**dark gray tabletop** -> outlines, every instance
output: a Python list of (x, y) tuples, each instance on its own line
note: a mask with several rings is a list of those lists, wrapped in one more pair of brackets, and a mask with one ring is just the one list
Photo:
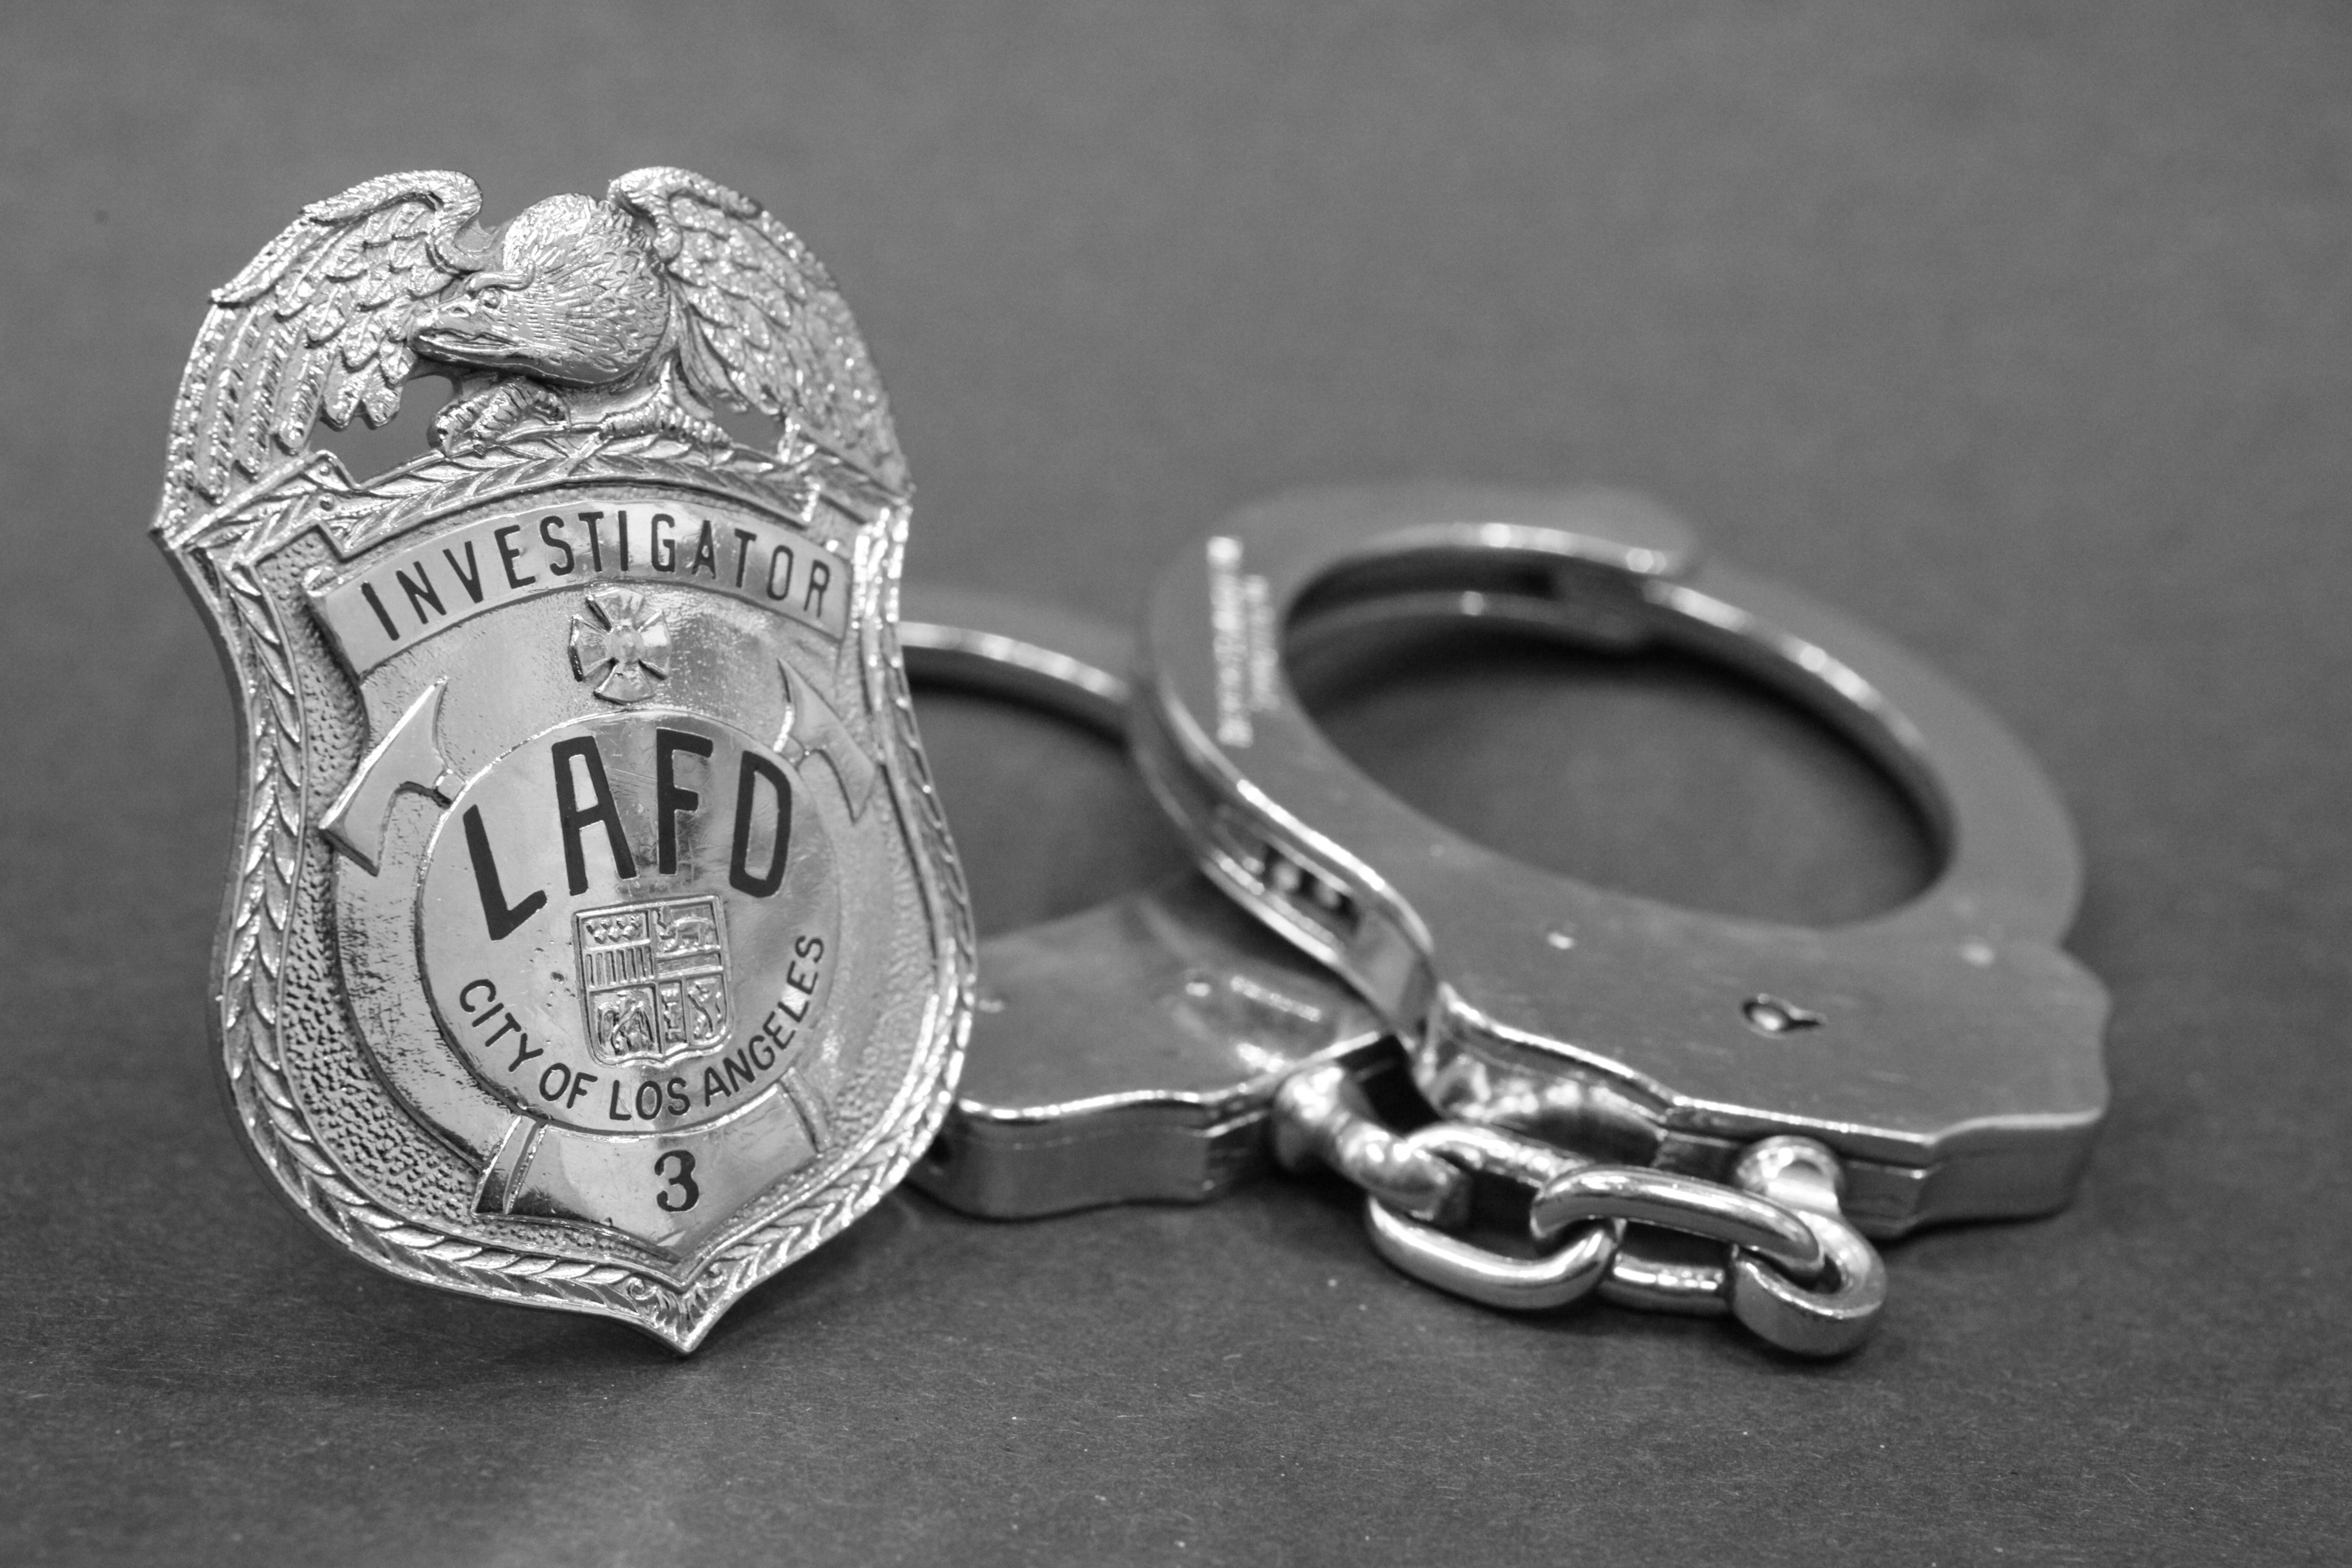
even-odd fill
[[(2352, 16), (2326, 4), (1104, 7), (446, 6), (13, 6), (1, 28), (0, 711), (5, 713), (0, 1066), (0, 1558), (35, 1563), (2338, 1561), (2349, 1511), (2352, 921)], [(205, 634), (146, 536), (171, 391), (205, 299), (303, 203), (403, 167), (465, 168), (499, 215), (646, 163), (677, 162), (760, 195), (829, 260), (881, 363), (920, 490), (913, 571), (1127, 619), (1153, 566), (1230, 507), (1288, 484), (1431, 475), (1635, 486), (1689, 514), (1718, 552), (1882, 626), (1974, 690), (2034, 747), (2079, 814), (2093, 883), (2072, 947), (2114, 988), (2112, 1121), (2074, 1207), (2047, 1222), (1935, 1232), (1894, 1247), (1888, 1319), (1863, 1354), (1827, 1368), (1778, 1360), (1732, 1329), (1599, 1310), (1515, 1320), (1438, 1296), (1385, 1269), (1334, 1188), (1265, 1184), (1216, 1205), (985, 1225), (904, 1194), (743, 1303), (689, 1361), (616, 1326), (486, 1306), (381, 1279), (310, 1237), (247, 1166), (214, 1088), (204, 989), (232, 806), (232, 719)], [(1331, 702), (1332, 726), (1383, 778), (1496, 844), (1623, 885), (1727, 907), (1834, 918), (1898, 891), (1917, 854), (1868, 779), (1798, 722), (1682, 666), (1612, 671), (1488, 649)], [(1176, 858), (1114, 757), (1046, 724), (966, 700), (924, 707), (986, 926), (1076, 908)]]

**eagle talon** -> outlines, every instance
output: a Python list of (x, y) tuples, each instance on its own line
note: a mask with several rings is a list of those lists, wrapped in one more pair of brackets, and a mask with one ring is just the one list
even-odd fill
[(659, 395), (634, 407), (606, 416), (599, 424), (600, 434), (608, 441), (656, 434), (667, 434), (710, 450), (722, 450), (734, 445), (732, 435), (716, 422), (690, 414), (667, 395)]
[(430, 428), (431, 440), (436, 448), (452, 457), (470, 456), (485, 444), (475, 436), (487, 394), (453, 400), (434, 416)]
[(483, 391), (454, 400), (435, 417), (430, 430), (436, 446), (448, 456), (461, 458), (481, 454), (521, 426), (536, 421), (561, 422), (566, 414), (562, 396), (527, 379), (514, 377)]
[(606, 442), (619, 441), (656, 433), (663, 427), (664, 422), (657, 412), (648, 405), (641, 405), (606, 415), (598, 423), (599, 436)]
[(712, 451), (722, 451), (735, 445), (732, 435), (718, 423), (684, 414), (681, 410), (678, 434), (698, 446)]

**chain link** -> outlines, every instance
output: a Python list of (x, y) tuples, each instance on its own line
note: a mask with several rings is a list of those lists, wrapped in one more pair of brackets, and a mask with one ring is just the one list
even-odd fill
[[(1603, 1163), (1503, 1129), (1443, 1121), (1401, 1135), (1382, 1123), (1348, 1068), (1334, 1062), (1294, 1073), (1276, 1092), (1274, 1119), (1276, 1162), (1294, 1173), (1326, 1165), (1366, 1193), (1366, 1226), (1380, 1256), (1414, 1279), (1486, 1305), (1524, 1311), (1559, 1308), (1590, 1295), (1635, 1310), (1733, 1317), (1767, 1342), (1794, 1353), (1827, 1358), (1853, 1351), (1868, 1337), (1885, 1303), (1885, 1269), (1874, 1247), (1842, 1216), (1843, 1172), (1832, 1152), (1809, 1138), (1766, 1138), (1740, 1152), (1730, 1185), (1654, 1169)], [(1497, 1251), (1465, 1237), (1476, 1176), (1507, 1183), (1528, 1193), (1528, 1234), (1540, 1250), (1528, 1258)], [(1724, 1247), (1723, 1261), (1691, 1262), (1659, 1254), (1651, 1238), (1660, 1229), (1700, 1237)]]

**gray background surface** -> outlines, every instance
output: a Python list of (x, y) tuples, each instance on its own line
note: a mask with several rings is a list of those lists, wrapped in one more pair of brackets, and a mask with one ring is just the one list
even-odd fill
[[(439, 1563), (2341, 1560), (2352, 1343), (2347, 1193), (2352, 537), (2342, 515), (2352, 448), (2352, 13), (2325, 3), (2223, 5), (746, 6), (12, 6), (0, 27), (0, 1556), (15, 1561)], [(1864, 1354), (1828, 1369), (1780, 1362), (1732, 1330), (1597, 1310), (1542, 1322), (1485, 1313), (1388, 1273), (1335, 1191), (1271, 1184), (1214, 1205), (987, 1226), (905, 1195), (745, 1302), (688, 1363), (615, 1326), (489, 1307), (383, 1279), (311, 1239), (248, 1168), (215, 1093), (202, 995), (232, 807), (232, 719), (204, 632), (146, 537), (170, 395), (205, 299), (304, 203), (399, 167), (465, 168), (499, 215), (642, 164), (691, 165), (767, 200), (842, 279), (889, 384), (920, 490), (914, 571), (1126, 618), (1150, 569), (1229, 507), (1286, 484), (1436, 474), (1634, 485), (1692, 515), (1718, 551), (1885, 627), (1980, 695), (2036, 749), (2079, 813), (2094, 882), (2073, 946), (2115, 989), (2113, 1119), (2075, 1205), (2048, 1222), (1933, 1233), (1894, 1249), (1888, 1321)], [(1610, 673), (1492, 651), (1335, 708), (1334, 724), (1382, 776), (1498, 844), (1617, 882), (1727, 906), (1833, 916), (1885, 898), (1917, 871), (1898, 817), (1801, 725), (1682, 669)], [(1173, 855), (1108, 755), (969, 701), (925, 710), (988, 925), (1077, 907)]]

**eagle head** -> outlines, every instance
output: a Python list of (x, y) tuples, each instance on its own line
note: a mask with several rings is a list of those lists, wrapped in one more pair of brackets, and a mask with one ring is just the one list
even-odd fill
[(463, 366), (518, 373), (562, 387), (597, 387), (632, 380), (653, 369), (664, 346), (669, 316), (668, 289), (654, 261), (644, 227), (618, 207), (579, 195), (563, 195), (536, 203), (509, 224), (491, 266), (467, 278), (460, 291), (425, 317), (411, 334), (413, 346), (428, 358)]

